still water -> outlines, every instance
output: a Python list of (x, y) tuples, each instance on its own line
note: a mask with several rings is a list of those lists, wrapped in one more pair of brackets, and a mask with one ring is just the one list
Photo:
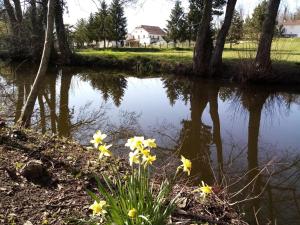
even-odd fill
[[(176, 155), (182, 155), (193, 160), (193, 176), (197, 180), (203, 180), (212, 185), (216, 184), (229, 185), (230, 199), (232, 203), (241, 201), (244, 203), (236, 205), (240, 211), (246, 213), (245, 219), (251, 224), (256, 224), (256, 219), (262, 224), (295, 225), (300, 223), (300, 87), (237, 86), (226, 82), (198, 81), (175, 76), (157, 76), (142, 78), (126, 72), (93, 70), (86, 68), (53, 68), (48, 74), (40, 91), (31, 123), (33, 128), (43, 132), (52, 132), (65, 137), (73, 137), (86, 146), (95, 130), (100, 129), (108, 133), (117, 148), (122, 145), (126, 139), (134, 135), (143, 135), (157, 139), (159, 146), (157, 153), (164, 164)], [(0, 117), (13, 123), (17, 120), (31, 85), (36, 69), (28, 66), (17, 67), (3, 67), (0, 71)]]

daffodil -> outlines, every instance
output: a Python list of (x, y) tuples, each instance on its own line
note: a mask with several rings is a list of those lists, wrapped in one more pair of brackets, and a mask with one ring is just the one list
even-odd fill
[(143, 157), (147, 157), (150, 156), (150, 150), (146, 149), (141, 149), (140, 151), (143, 156)]
[(110, 157), (112, 154), (110, 150), (108, 149), (113, 145), (102, 145), (97, 149), (101, 152), (100, 153), (99, 157), (100, 159), (104, 157), (102, 156)]
[(129, 158), (130, 166), (132, 166), (134, 164), (140, 164), (140, 158), (139, 151), (134, 151), (136, 152), (130, 152), (129, 154)]
[(184, 172), (187, 172), (188, 175), (190, 175), (191, 171), (192, 164), (190, 160), (187, 159), (183, 156), (181, 156), (181, 160), (182, 164), (183, 165), (179, 166), (177, 170), (183, 169)]
[(127, 144), (126, 142), (125, 146), (130, 148), (133, 151), (137, 149), (139, 150), (143, 149), (143, 147), (144, 137), (135, 137), (128, 139)]
[(100, 201), (98, 202), (96, 201), (88, 208), (91, 209), (93, 212), (94, 217), (96, 215), (102, 215), (108, 212), (104, 209), (105, 204), (106, 206), (106, 201)]
[(200, 186), (199, 190), (201, 193), (201, 194), (204, 198), (208, 195), (212, 194), (213, 192), (212, 187), (206, 184), (202, 181), (202, 186)]
[(143, 142), (144, 146), (144, 147), (155, 148), (157, 147), (157, 144), (155, 143), (155, 139), (148, 139)]
[(106, 134), (102, 134), (102, 132), (101, 131), (97, 131), (93, 136), (93, 140), (92, 140), (89, 142), (93, 144), (95, 148), (98, 148), (99, 145), (103, 143), (103, 141), (107, 136)]
[(143, 163), (145, 166), (145, 167), (149, 165), (152, 165), (155, 160), (156, 162), (156, 156), (154, 155), (153, 157), (152, 155), (146, 156), (144, 154), (143, 159)]
[(137, 210), (135, 208), (131, 208), (133, 209), (129, 210), (128, 215), (131, 219), (135, 218), (137, 215)]

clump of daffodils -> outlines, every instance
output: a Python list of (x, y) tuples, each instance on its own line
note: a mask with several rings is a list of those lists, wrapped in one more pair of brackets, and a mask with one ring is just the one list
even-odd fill
[(108, 149), (113, 146), (111, 145), (107, 145), (104, 143), (104, 139), (108, 136), (100, 131), (98, 131), (93, 135), (93, 139), (89, 142), (94, 145), (94, 149), (95, 147), (99, 152), (99, 159), (101, 159), (105, 156), (108, 157), (112, 156), (112, 154), (110, 150)]
[(131, 152), (129, 154), (129, 160), (130, 166), (133, 166), (133, 164), (137, 164), (144, 165), (144, 167), (146, 167), (153, 164), (154, 161), (156, 161), (156, 157), (155, 155), (151, 155), (151, 149), (157, 147), (157, 144), (155, 143), (155, 139), (146, 139), (145, 141), (144, 137), (135, 137), (128, 139), (127, 144), (126, 142), (125, 146), (130, 148)]
[[(132, 168), (132, 173), (124, 180), (112, 166), (112, 171), (115, 171), (114, 180), (102, 175), (106, 185), (104, 185), (98, 180), (98, 189), (105, 201), (101, 201), (93, 192), (87, 191), (94, 200), (94, 202), (89, 208), (93, 213), (94, 218), (99, 218), (109, 224), (123, 225), (124, 224), (136, 225), (143, 224), (165, 224), (171, 214), (175, 208), (177, 196), (169, 202), (168, 199), (176, 178), (177, 172), (181, 170), (190, 176), (192, 165), (191, 161), (182, 156), (181, 157), (182, 164), (178, 168), (174, 178), (171, 182), (167, 179), (163, 182), (158, 190), (154, 190), (149, 173), (150, 167), (157, 159), (156, 155), (152, 154), (152, 149), (157, 148), (156, 139), (146, 139), (143, 137), (134, 137), (129, 139), (125, 145), (130, 149), (129, 155), (129, 163)], [(109, 150), (112, 145), (107, 145), (104, 141), (107, 135), (98, 130), (94, 135), (91, 143), (99, 152), (99, 158), (108, 157), (112, 157), (112, 152)]]

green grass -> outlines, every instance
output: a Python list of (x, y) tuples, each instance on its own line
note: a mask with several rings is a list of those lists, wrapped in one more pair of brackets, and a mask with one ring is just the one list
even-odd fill
[[(141, 48), (137, 49), (123, 48), (118, 49), (113, 49), (101, 50), (87, 49), (78, 51), (79, 55), (95, 56), (112, 58), (116, 59), (125, 60), (137, 57), (144, 57), (148, 58), (152, 60), (157, 60), (166, 62), (171, 63), (191, 63), (192, 61), (193, 52), (192, 48), (176, 49), (167, 49), (149, 48), (145, 49)], [(300, 63), (300, 38), (291, 38), (287, 39), (278, 39), (273, 42), (272, 51), (272, 59), (276, 61), (284, 62), (289, 63)], [(247, 58), (255, 58), (256, 49), (257, 45), (253, 42), (243, 41), (239, 44), (233, 45), (231, 50), (229, 44), (226, 44), (224, 52), (223, 57), (225, 61), (230, 60), (235, 60)]]
[(150, 59), (165, 61), (172, 62), (176, 62), (181, 61), (179, 62), (187, 63), (191, 62), (192, 56), (192, 50), (184, 50), (162, 49), (158, 51), (155, 51), (151, 52), (147, 49), (144, 50), (146, 51), (132, 51), (129, 49), (126, 51), (120, 49), (121, 51), (115, 49), (99, 50), (88, 49), (84, 50), (80, 50), (78, 53), (82, 55), (94, 56), (105, 57), (109, 57), (118, 59), (122, 60), (126, 60), (131, 58), (140, 57), (146, 57)]

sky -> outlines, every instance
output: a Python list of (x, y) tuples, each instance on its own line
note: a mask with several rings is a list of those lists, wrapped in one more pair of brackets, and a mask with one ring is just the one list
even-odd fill
[[(127, 17), (128, 27), (128, 31), (131, 32), (136, 26), (143, 25), (150, 25), (159, 26), (165, 28), (172, 8), (174, 5), (174, 0), (143, 0), (144, 4), (138, 3), (125, 9), (125, 13)], [(95, 2), (99, 2), (99, 0), (72, 0), (68, 2), (68, 12), (65, 16), (65, 23), (72, 24), (72, 25), (76, 24), (77, 20), (81, 18), (88, 18), (91, 12), (95, 12), (98, 10)], [(237, 9), (242, 7), (245, 15), (251, 14), (255, 6), (262, 0), (237, 0)], [(291, 11), (295, 11), (296, 8), (300, 7), (300, 0), (282, 0), (281, 7), (282, 7), (286, 4)], [(188, 7), (187, 0), (183, 0), (183, 6), (187, 9)], [(107, 3), (110, 3), (110, 0), (106, 0)]]

